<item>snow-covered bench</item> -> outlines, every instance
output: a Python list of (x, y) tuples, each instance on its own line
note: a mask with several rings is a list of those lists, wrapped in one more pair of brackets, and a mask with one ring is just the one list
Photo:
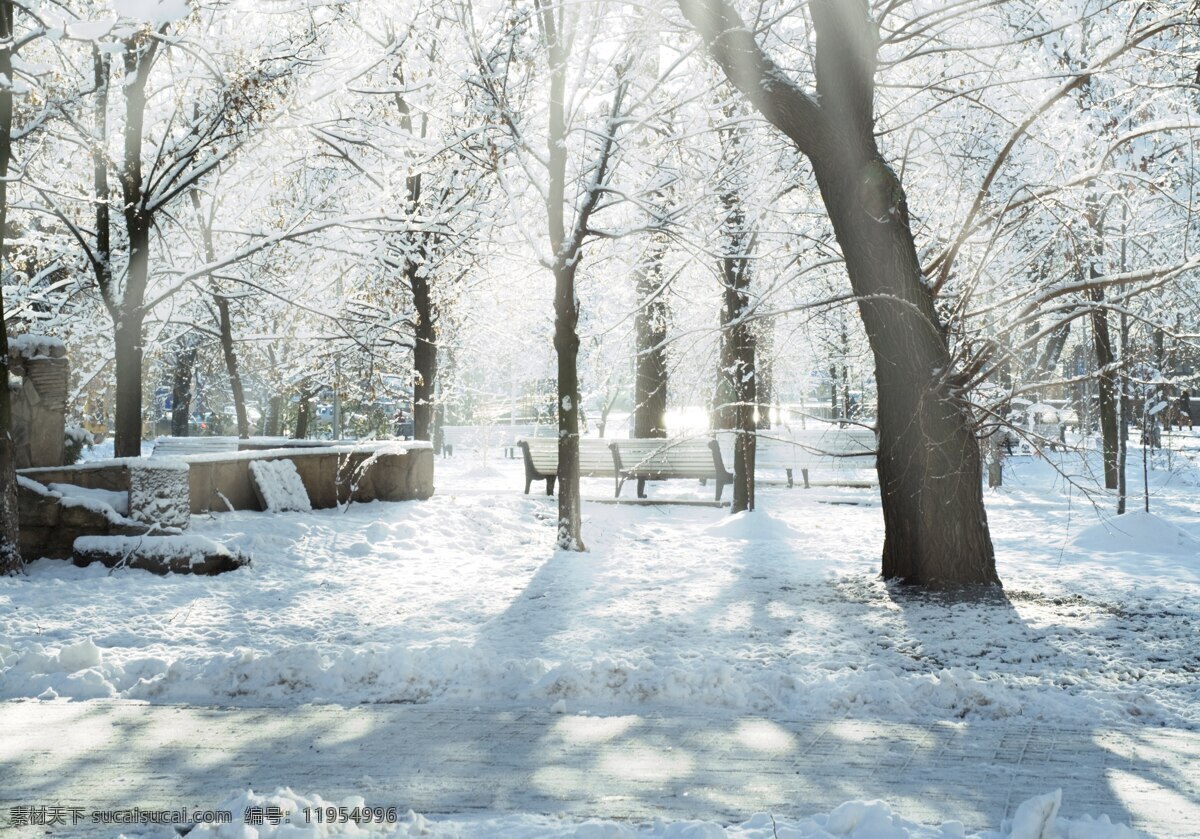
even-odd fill
[[(876, 440), (873, 429), (856, 426), (841, 427), (833, 425), (823, 428), (766, 430), (757, 435), (755, 461), (757, 471), (784, 470), (788, 488), (794, 487), (796, 471), (800, 473), (804, 487), (829, 486), (870, 487), (875, 483), (868, 471), (875, 466)], [(731, 454), (733, 446), (733, 434), (724, 432), (717, 436), (724, 449)], [(810, 481), (810, 472), (826, 476)]]
[[(518, 440), (517, 444), (522, 451), (525, 469), (525, 494), (529, 493), (533, 480), (546, 480), (546, 495), (553, 495), (558, 469), (558, 439), (554, 437), (533, 437)], [(610, 477), (616, 475), (616, 465), (607, 440), (582, 437), (579, 442), (580, 454), (580, 475), (587, 477)]]
[(239, 450), (239, 438), (226, 436), (171, 437), (170, 435), (156, 438), (151, 456), (155, 458), (170, 457), (181, 457), (191, 455), (230, 452), (235, 452)]
[(637, 479), (637, 498), (645, 498), (645, 483), (650, 480), (686, 478), (715, 481), (715, 498), (719, 502), (725, 485), (732, 482), (733, 477), (725, 467), (720, 447), (715, 439), (676, 439), (638, 439), (616, 440), (610, 443), (617, 472), (616, 493), (618, 498), (625, 480)]

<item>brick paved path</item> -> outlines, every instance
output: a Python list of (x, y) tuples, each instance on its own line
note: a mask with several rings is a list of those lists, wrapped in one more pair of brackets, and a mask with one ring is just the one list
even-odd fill
[[(58, 803), (91, 811), (124, 808), (211, 808), (246, 785), (265, 792), (282, 786), (331, 799), (358, 792), (371, 805), (392, 805), (432, 815), (481, 811), (558, 813), (619, 819), (704, 818), (736, 823), (761, 810), (794, 817), (821, 812), (851, 798), (882, 798), (904, 817), (931, 825), (958, 818), (970, 829), (994, 829), (1027, 797), (1062, 787), (1064, 816), (1102, 813), (1157, 836), (1200, 836), (1200, 732), (1149, 728), (1068, 729), (1022, 721), (910, 725), (843, 719), (770, 720), (751, 716), (589, 716), (530, 711), (399, 705), (270, 709), (224, 709), (142, 705), (125, 702), (0, 702), (0, 838), (36, 834), (7, 826), (11, 806)], [(101, 835), (56, 828), (49, 835)]]

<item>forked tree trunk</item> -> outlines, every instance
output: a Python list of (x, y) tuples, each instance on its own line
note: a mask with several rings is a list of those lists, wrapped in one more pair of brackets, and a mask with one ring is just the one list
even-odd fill
[(149, 252), (152, 221), (144, 202), (141, 159), (146, 101), (146, 84), (159, 41), (135, 36), (124, 43), (123, 62), (126, 76), (123, 88), (125, 101), (124, 156), (120, 173), (122, 203), (129, 253), (124, 289), (116, 304), (114, 331), (116, 359), (116, 391), (114, 453), (116, 457), (137, 457), (141, 455), (142, 423), (142, 383), (144, 303), (149, 271)]
[(874, 357), (878, 390), (878, 470), (885, 528), (882, 562), (883, 577), (937, 588), (999, 583), (982, 495), (982, 461), (972, 422), (951, 371), (950, 353), (930, 288), (922, 279), (903, 188), (879, 153), (874, 134), (874, 78), (877, 43), (865, 0), (811, 0), (810, 8), (816, 33), (814, 67), (819, 98), (810, 97), (764, 54), (741, 19), (724, 0), (678, 0), (686, 16), (705, 38), (711, 53), (740, 91), (810, 159), (844, 259)]

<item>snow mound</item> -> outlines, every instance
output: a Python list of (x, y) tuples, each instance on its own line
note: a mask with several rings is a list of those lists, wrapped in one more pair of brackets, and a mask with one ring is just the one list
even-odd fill
[[(961, 822), (953, 821), (937, 826), (922, 825), (903, 818), (882, 801), (847, 801), (827, 813), (793, 819), (759, 812), (740, 825), (723, 825), (710, 821), (668, 821), (661, 819), (646, 824), (513, 813), (498, 815), (453, 815), (430, 818), (401, 807), (384, 806), (356, 794), (331, 803), (317, 795), (300, 795), (288, 787), (266, 795), (249, 790), (233, 795), (216, 808), (234, 814), (232, 825), (198, 825), (187, 834), (198, 839), (277, 839), (309, 837), (442, 837), (524, 839), (551, 836), (581, 839), (635, 839), (642, 836), (665, 839), (830, 839), (1062, 839), (1085, 836), (1089, 839), (1137, 839), (1138, 834), (1123, 825), (1113, 825), (1106, 817), (1056, 818), (1062, 790), (1028, 800), (1020, 806), (1009, 830), (966, 833)], [(346, 814), (363, 816), (359, 822), (317, 823), (316, 814), (328, 807), (341, 807)], [(253, 828), (243, 820), (252, 813)]]
[(1200, 557), (1200, 541), (1172, 523), (1152, 513), (1134, 512), (1119, 517), (1106, 520), (1086, 528), (1075, 536), (1073, 543), (1076, 548), (1088, 551), (1115, 553), (1134, 552), (1152, 554), (1180, 554)]
[(278, 460), (254, 460), (248, 464), (254, 486), (264, 508), (273, 513), (293, 511), (300, 512), (311, 512), (312, 508), (309, 498), (294, 463), (286, 458)]
[(798, 538), (799, 534), (785, 522), (763, 511), (747, 511), (724, 517), (719, 521), (705, 528), (705, 532), (710, 535), (746, 541), (773, 540), (784, 540)]

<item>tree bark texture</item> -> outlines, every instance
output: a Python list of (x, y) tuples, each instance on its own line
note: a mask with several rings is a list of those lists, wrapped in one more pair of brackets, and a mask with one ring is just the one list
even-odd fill
[(812, 0), (810, 8), (816, 33), (814, 66), (818, 98), (807, 96), (763, 53), (741, 19), (724, 0), (678, 0), (688, 20), (703, 34), (711, 54), (742, 93), (809, 158), (842, 253), (874, 358), (878, 388), (878, 470), (885, 531), (881, 570), (885, 578), (937, 588), (999, 583), (982, 495), (982, 458), (971, 420), (952, 372), (947, 339), (934, 306), (933, 292), (922, 279), (903, 188), (878, 151), (873, 126), (876, 39), (865, 0)]
[[(24, 568), (19, 546), (19, 519), (14, 446), (12, 435), (12, 407), (9, 372), (8, 339), (3, 297), (0, 292), (0, 367), (3, 371), (0, 381), (0, 575), (15, 573)], [(12, 155), (13, 94), (11, 84), (0, 88), (0, 261), (5, 251), (5, 235), (7, 219), (7, 182)], [(13, 55), (12, 48), (15, 20), (15, 6), (11, 0), (3, 0), (0, 5), (0, 75), (7, 79), (13, 79)]]
[(665, 438), (667, 434), (665, 419), (668, 391), (668, 373), (666, 351), (669, 310), (664, 286), (663, 263), (667, 247), (665, 239), (656, 235), (637, 274), (637, 288), (638, 308), (635, 319), (636, 352), (633, 437), (638, 438)]
[(146, 84), (159, 42), (142, 34), (125, 41), (122, 55), (126, 77), (123, 87), (125, 99), (124, 156), (120, 174), (122, 205), (129, 250), (124, 292), (118, 301), (114, 329), (116, 357), (116, 398), (114, 425), (114, 453), (116, 457), (137, 457), (141, 455), (142, 425), (142, 381), (144, 304), (149, 272), (149, 249), (152, 220), (145, 206), (141, 158), (146, 100)]
[[(1120, 447), (1118, 421), (1118, 400), (1115, 350), (1110, 329), (1105, 301), (1105, 293), (1102, 287), (1093, 285), (1088, 293), (1092, 304), (1090, 313), (1097, 370), (1099, 419), (1102, 442), (1104, 479), (1106, 489), (1119, 490), (1118, 460)], [(1094, 192), (1089, 196), (1087, 214), (1090, 231), (1090, 251), (1087, 271), (1089, 279), (1094, 280), (1103, 275), (1104, 235), (1102, 216), (1098, 197)]]
[(409, 286), (412, 292), (416, 321), (414, 335), (413, 358), (414, 371), (413, 386), (413, 435), (416, 440), (432, 441), (436, 402), (435, 388), (438, 370), (438, 349), (436, 325), (436, 314), (428, 278), (419, 275), (418, 264), (409, 262), (406, 269), (409, 274)]
[(192, 390), (197, 352), (194, 347), (183, 347), (176, 352), (172, 380), (172, 410), (171, 435), (178, 437), (189, 437), (189, 422), (191, 410)]

